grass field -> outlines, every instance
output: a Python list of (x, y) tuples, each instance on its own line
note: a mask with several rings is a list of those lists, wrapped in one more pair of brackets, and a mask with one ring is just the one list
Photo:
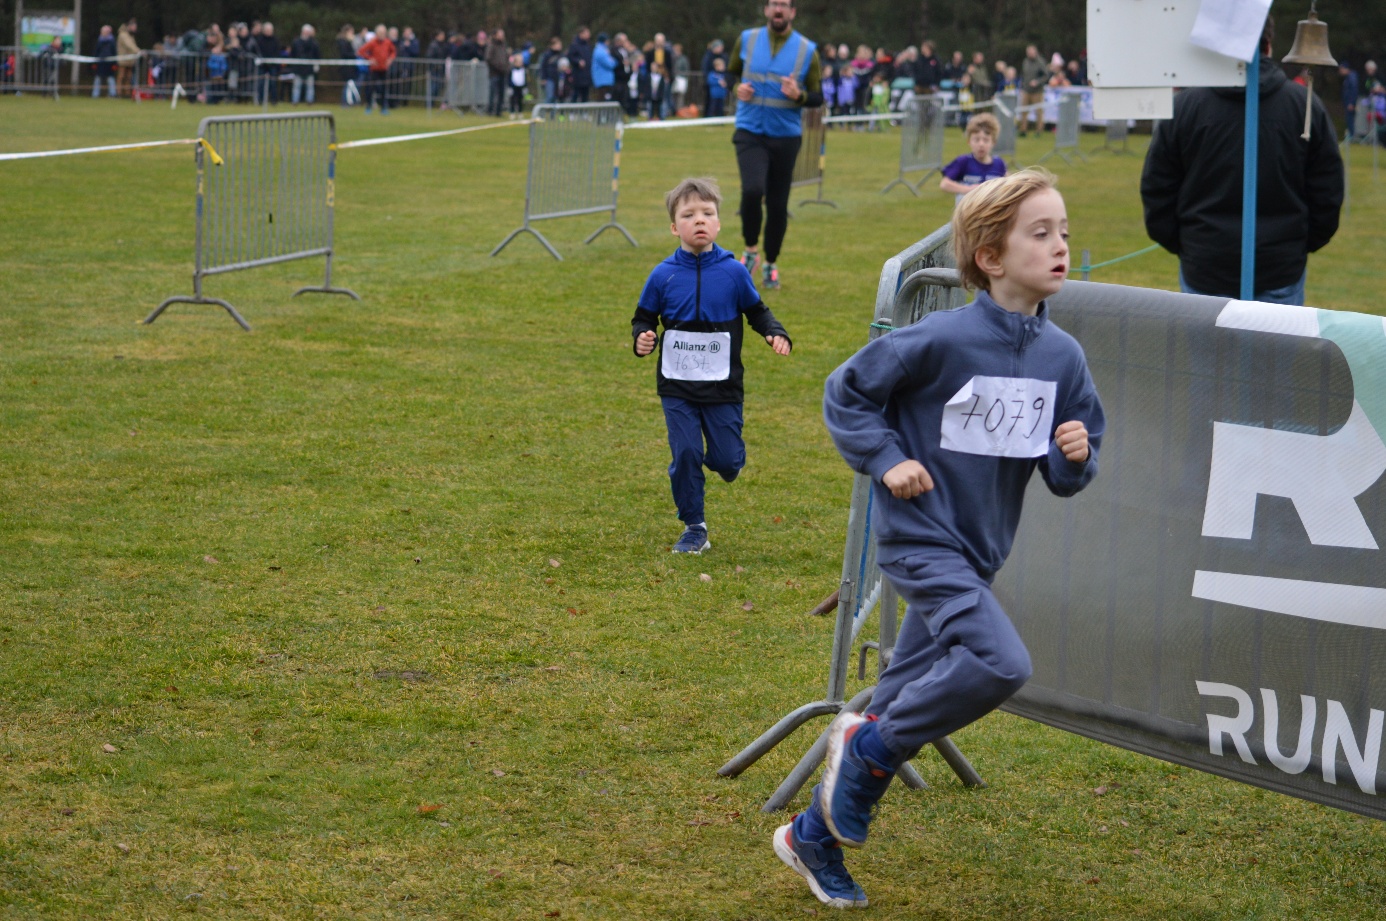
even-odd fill
[[(725, 128), (627, 134), (619, 215), (641, 247), (610, 233), (583, 247), (597, 217), (546, 222), (562, 263), (522, 235), (497, 259), (487, 255), (523, 213), (525, 132), (519, 128), (342, 152), (338, 158), (336, 279), (364, 299), (288, 295), (322, 277), (318, 260), (211, 278), (207, 292), (234, 302), (256, 329), (246, 335), (218, 308), (175, 305), (152, 327), (138, 323), (166, 295), (191, 292), (194, 166), (187, 147), (0, 164), (0, 603), (0, 917), (779, 919), (827, 914), (770, 852), (769, 833), (785, 819), (757, 811), (812, 738), (805, 730), (735, 781), (714, 770), (786, 711), (823, 695), (833, 622), (804, 614), (837, 585), (850, 479), (818, 418), (823, 377), (864, 341), (881, 262), (947, 220), (951, 196), (878, 192), (895, 174), (897, 135), (834, 131), (829, 140), (827, 208), (797, 208), (782, 261), (784, 288), (766, 298), (796, 341), (789, 360), (755, 347), (747, 355), (749, 468), (734, 486), (709, 486), (710, 554), (676, 560), (664, 431), (649, 364), (631, 357), (628, 320), (647, 271), (673, 247), (661, 196), (683, 175), (714, 174), (736, 196), (735, 162)], [(1357, 919), (1386, 917), (1386, 838), (1379, 823), (1224, 781), (996, 713), (956, 737), (990, 786), (965, 791), (932, 753), (918, 761), (931, 790), (890, 792), (868, 848), (850, 860), (880, 919)], [(204, 107), (0, 97), (0, 148), (31, 150), (193, 136)], [(1352, 209), (1334, 243), (1310, 261), (1312, 304), (1377, 313), (1386, 187), (1355, 151)], [(1099, 154), (1085, 168), (1057, 162), (1078, 248), (1100, 261), (1145, 247), (1137, 186), (1141, 158)], [(409, 110), (372, 118), (338, 112), (342, 140), (455, 126), (456, 119)], [(1104, 269), (1097, 280), (1173, 288), (1176, 260), (1159, 252)], [(1031, 137), (1020, 153), (1033, 163), (1046, 143)], [(738, 245), (730, 208), (721, 242)]]

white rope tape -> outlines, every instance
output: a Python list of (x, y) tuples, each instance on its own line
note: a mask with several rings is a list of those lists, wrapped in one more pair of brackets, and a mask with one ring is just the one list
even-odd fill
[(381, 145), (409, 141), (435, 138), (507, 127), (526, 126), (532, 124), (533, 120), (527, 119), (492, 124), (416, 134), (365, 139), (340, 143), (336, 145), (337, 150)]
[(176, 145), (194, 145), (200, 143), (198, 138), (143, 142), (128, 144), (70, 149), (12, 153), (0, 153), (0, 161), (44, 158), (91, 153), (121, 151)]
[(59, 60), (80, 63), (99, 63), (106, 62), (117, 63), (135, 61), (140, 58), (140, 53), (99, 57), (63, 53), (56, 56)]

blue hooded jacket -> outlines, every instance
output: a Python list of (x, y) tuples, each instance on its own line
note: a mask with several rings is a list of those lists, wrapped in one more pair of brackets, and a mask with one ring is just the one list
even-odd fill
[[(731, 337), (731, 372), (727, 380), (711, 381), (670, 380), (662, 374), (662, 361), (656, 363), (657, 389), (658, 395), (705, 403), (743, 402), (743, 367), (740, 354), (744, 332), (743, 315), (760, 336), (783, 336), (788, 339), (788, 334), (760, 298), (749, 273), (731, 252), (715, 244), (698, 256), (680, 247), (654, 269), (643, 288), (632, 323), (632, 337), (659, 327), (696, 332), (729, 332)], [(662, 357), (665, 336), (661, 333), (659, 348)]]

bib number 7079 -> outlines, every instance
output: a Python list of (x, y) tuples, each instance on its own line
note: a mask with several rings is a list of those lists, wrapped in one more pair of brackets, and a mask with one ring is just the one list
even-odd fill
[(1032, 458), (1047, 455), (1054, 424), (1055, 382), (1031, 379), (975, 376), (950, 399), (944, 408), (941, 430), (941, 447), (963, 453), (1012, 458)]

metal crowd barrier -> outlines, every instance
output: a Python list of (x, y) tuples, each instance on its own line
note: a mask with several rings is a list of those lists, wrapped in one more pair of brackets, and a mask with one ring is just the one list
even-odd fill
[[(904, 103), (898, 175), (881, 190), (883, 195), (897, 185), (902, 185), (918, 198), (918, 189), (933, 175), (940, 172), (943, 166), (944, 142), (947, 129), (941, 100), (935, 97), (912, 96)], [(925, 171), (924, 176), (914, 183), (907, 178), (909, 173)]]
[(1065, 93), (1058, 103), (1058, 121), (1056, 126), (1054, 148), (1042, 156), (1038, 162), (1041, 163), (1053, 156), (1062, 157), (1066, 163), (1072, 164), (1071, 154), (1086, 162), (1088, 161), (1079, 146), (1081, 96), (1075, 93)]
[(993, 113), (999, 121), (1000, 132), (993, 149), (993, 154), (1006, 160), (1008, 166), (1015, 168), (1020, 166), (1017, 156), (1017, 131), (1016, 120), (1020, 97), (1014, 92), (1000, 92), (993, 96)]
[[(875, 565), (876, 543), (871, 528), (871, 479), (859, 473), (854, 477), (827, 690), (824, 699), (803, 705), (788, 714), (719, 769), (721, 776), (736, 777), (808, 721), (820, 716), (833, 716), (842, 711), (861, 712), (870, 702), (874, 685), (845, 698), (855, 641), (873, 611), (879, 611), (878, 640), (862, 645), (858, 678), (864, 678), (866, 649), (876, 649), (881, 670), (888, 664), (897, 633), (899, 598)], [(929, 311), (960, 306), (967, 300), (952, 267), (951, 234), (946, 226), (888, 260), (881, 271), (870, 338), (875, 338), (889, 329), (913, 323)], [(784, 808), (827, 756), (827, 732), (826, 728), (763, 806), (763, 813)], [(951, 740), (945, 737), (933, 745), (966, 786), (984, 786), (981, 776)], [(920, 790), (927, 785), (912, 766), (907, 764), (898, 771), (902, 783)]]
[(53, 96), (56, 100), (62, 90), (75, 91), (79, 86), (63, 76), (63, 64), (68, 55), (34, 54), (20, 47), (0, 47), (0, 92), (17, 94), (30, 93)]
[(795, 165), (791, 188), (798, 188), (817, 185), (816, 198), (802, 200), (801, 205), (817, 204), (837, 208), (836, 203), (823, 199), (823, 189), (826, 154), (827, 127), (824, 121), (824, 108), (820, 107), (801, 109), (801, 144)]
[(635, 247), (637, 242), (616, 219), (619, 185), (619, 170), (623, 123), (619, 103), (583, 103), (535, 106), (531, 122), (523, 225), (513, 231), (490, 253), (494, 258), (521, 232), (532, 233), (555, 259), (562, 260), (560, 253), (530, 223), (540, 220), (607, 212), (609, 220), (584, 240), (588, 245), (606, 229), (615, 228)]
[(1104, 142), (1103, 146), (1093, 149), (1093, 153), (1107, 152), (1117, 155), (1136, 155), (1129, 148), (1128, 144), (1129, 134), (1129, 122), (1125, 119), (1110, 119), (1106, 122)]
[(360, 301), (355, 291), (332, 286), (332, 273), (336, 139), (334, 117), (326, 112), (203, 118), (198, 131), (195, 262), (193, 296), (167, 297), (143, 322), (150, 324), (172, 303), (219, 304), (248, 332), (251, 327), (229, 302), (203, 295), (203, 281), (207, 276), (316, 256), (327, 258), (324, 285), (300, 287), (293, 296), (308, 292), (343, 294)]
[(468, 109), (478, 114), (485, 113), (489, 100), (489, 76), (487, 66), (481, 61), (450, 61), (446, 65), (445, 80), (446, 101), (449, 107), (459, 113)]

